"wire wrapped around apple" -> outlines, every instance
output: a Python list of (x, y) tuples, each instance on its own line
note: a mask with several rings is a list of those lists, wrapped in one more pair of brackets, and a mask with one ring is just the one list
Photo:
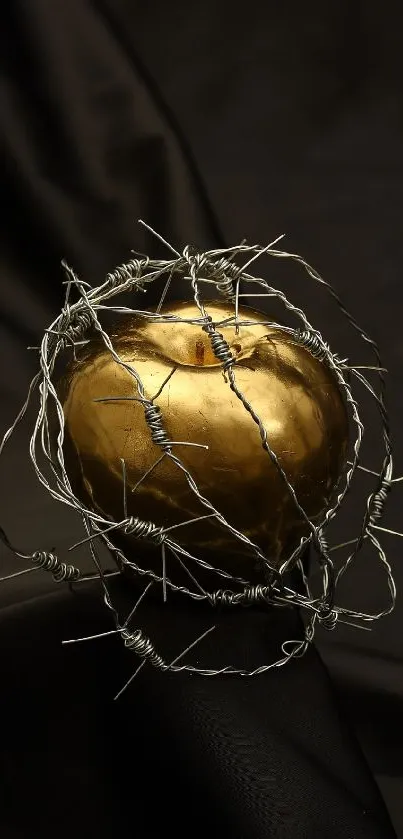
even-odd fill
[[(213, 351), (211, 337), (200, 323), (200, 313), (195, 302), (174, 303), (160, 309), (160, 317), (124, 316), (109, 333), (115, 356), (101, 339), (89, 342), (71, 366), (61, 388), (66, 437), (64, 447), (67, 471), (76, 495), (88, 506), (116, 523), (131, 517), (156, 524), (188, 550), (232, 574), (254, 579), (263, 574), (263, 565), (250, 544), (256, 545), (272, 566), (279, 568), (309, 530), (278, 467), (265, 450), (256, 417), (260, 418), (271, 447), (307, 517), (315, 524), (329, 507), (346, 463), (348, 440), (348, 420), (345, 402), (333, 371), (282, 328), (267, 326), (268, 316), (243, 305), (238, 308), (239, 327), (234, 322), (234, 309), (230, 302), (215, 301), (205, 305), (213, 322), (217, 324), (234, 360), (232, 368), (243, 402), (231, 386), (219, 353)], [(227, 528), (201, 501), (206, 498), (231, 527)], [(200, 494), (195, 493), (184, 470), (178, 467), (177, 457), (194, 480)], [(232, 529), (245, 535), (246, 541), (237, 538)]]

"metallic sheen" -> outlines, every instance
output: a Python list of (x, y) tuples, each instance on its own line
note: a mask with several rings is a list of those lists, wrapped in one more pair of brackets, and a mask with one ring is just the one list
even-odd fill
[[(171, 440), (208, 445), (208, 449), (179, 445), (173, 448), (193, 476), (202, 494), (207, 497), (229, 522), (260, 546), (273, 564), (280, 565), (308, 529), (299, 517), (286, 485), (263, 448), (258, 427), (231, 389), (202, 326), (183, 322), (165, 322), (125, 316), (109, 333), (115, 350), (123, 361), (132, 365), (141, 378), (146, 396), (152, 399), (173, 369), (172, 375), (154, 401), (161, 409), (164, 427)], [(81, 351), (59, 388), (66, 422), (65, 460), (74, 491), (86, 504), (119, 522), (124, 518), (122, 464), (124, 458), (127, 484), (127, 514), (166, 527), (208, 513), (191, 491), (183, 474), (166, 455), (142, 482), (144, 474), (161, 458), (161, 448), (152, 442), (142, 404), (126, 398), (139, 395), (135, 379), (112, 356), (102, 343), (94, 341)], [(314, 522), (330, 503), (347, 456), (348, 422), (345, 404), (332, 371), (284, 331), (258, 324), (268, 316), (240, 305), (238, 319), (254, 323), (236, 330), (234, 324), (219, 328), (237, 359), (234, 369), (237, 384), (263, 422), (270, 443), (307, 514)], [(172, 530), (175, 540), (233, 572), (252, 572), (256, 561), (248, 549), (210, 518)], [(176, 314), (185, 320), (201, 317), (194, 302), (171, 304), (160, 312)], [(226, 302), (204, 304), (215, 322), (233, 316), (233, 305)], [(125, 397), (126, 401), (94, 401), (110, 397)]]

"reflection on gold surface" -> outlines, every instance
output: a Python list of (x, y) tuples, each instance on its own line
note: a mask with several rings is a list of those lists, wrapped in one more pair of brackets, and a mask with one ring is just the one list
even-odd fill
[[(286, 486), (262, 445), (258, 427), (224, 378), (222, 367), (213, 354), (208, 336), (199, 325), (127, 318), (111, 332), (112, 343), (122, 360), (133, 367), (140, 376), (146, 398), (153, 398), (171, 371), (175, 371), (154, 401), (161, 409), (164, 425), (170, 440), (206, 444), (209, 450), (181, 445), (172, 449), (191, 473), (201, 491), (231, 524), (260, 546), (271, 562), (280, 563), (305, 531)], [(161, 458), (161, 448), (152, 442), (141, 403), (130, 398), (140, 396), (136, 379), (115, 361), (105, 346), (94, 343), (71, 369), (61, 389), (67, 433), (65, 450), (66, 464), (75, 490), (85, 503), (118, 521), (124, 518), (123, 504), (122, 457), (126, 463), (128, 514), (168, 527), (208, 512), (192, 492), (183, 473), (166, 455), (133, 492), (140, 479)], [(345, 406), (332, 372), (281, 330), (259, 325), (262, 314), (240, 306), (239, 318), (255, 322), (236, 331), (234, 325), (219, 328), (238, 360), (234, 368), (237, 385), (262, 421), (270, 444), (295, 489), (300, 503), (311, 518), (318, 516), (328, 504), (346, 458), (348, 424)], [(217, 557), (215, 564), (246, 574), (256, 561), (247, 547), (230, 536), (213, 518), (173, 530), (171, 537), (201, 556)], [(200, 317), (195, 303), (179, 303), (161, 310), (187, 319)], [(229, 303), (216, 302), (205, 305), (214, 322), (234, 315)], [(102, 397), (127, 397), (123, 401), (96, 402)]]

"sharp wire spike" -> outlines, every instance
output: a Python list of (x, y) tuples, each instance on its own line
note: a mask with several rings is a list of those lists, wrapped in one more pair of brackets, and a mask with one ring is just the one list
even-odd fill
[(108, 397), (98, 397), (91, 400), (95, 403), (120, 402), (129, 401), (139, 402), (143, 401), (139, 397), (131, 396), (113, 396)]
[[(359, 471), (362, 471), (372, 475), (379, 478), (379, 472), (376, 472), (376, 471), (363, 466), (361, 464), (357, 464), (356, 467)], [(353, 466), (353, 462), (349, 459), (347, 462), (348, 465)]]
[(170, 662), (169, 667), (173, 667), (180, 660), (192, 649), (198, 644), (217, 627), (214, 625), (204, 632), (195, 640), (190, 644), (175, 658)]
[(183, 446), (199, 448), (207, 450), (209, 449), (209, 445), (205, 444), (196, 443), (188, 441), (169, 441), (169, 446)]
[(256, 260), (266, 253), (275, 245), (281, 240), (285, 237), (285, 234), (281, 234), (268, 245), (260, 250), (251, 257), (242, 267), (240, 273), (245, 273), (247, 268)]
[(164, 452), (155, 462), (143, 475), (136, 483), (130, 492), (134, 493), (143, 482), (154, 470), (165, 457), (166, 457), (166, 453)]
[(152, 580), (145, 588), (136, 602), (125, 622), (121, 627), (88, 636), (80, 637), (79, 638), (63, 640), (61, 645), (66, 645), (93, 640), (101, 639), (109, 636), (121, 634), (123, 630), (127, 627), (129, 622), (146, 594), (153, 583)]
[(123, 626), (126, 628), (135, 613), (137, 609), (148, 592), (154, 581), (152, 579), (146, 586), (143, 591), (140, 595), (135, 604), (133, 608), (129, 614)]
[(112, 531), (122, 526), (122, 522), (117, 522), (119, 523), (114, 523), (105, 529), (104, 530), (100, 530), (86, 537), (82, 540), (73, 544), (68, 550), (71, 551), (85, 544), (92, 542), (98, 538), (102, 538), (103, 535)]
[[(77, 580), (73, 581), (72, 584), (74, 587), (79, 584), (87, 582), (91, 582), (98, 581), (101, 579), (98, 573), (94, 573), (92, 574), (84, 575)], [(121, 571), (118, 570), (114, 571), (104, 571), (104, 578), (107, 579), (112, 577), (121, 576)]]
[(378, 530), (394, 536), (402, 537), (403, 539), (403, 533), (381, 526), (372, 523), (372, 527)]
[(178, 552), (170, 544), (169, 546), (171, 551), (179, 563), (186, 573), (194, 583), (201, 593), (206, 597), (208, 596), (206, 592), (188, 568), (180, 557)]
[(236, 335), (239, 335), (239, 309), (240, 283), (241, 281), (239, 276), (236, 281), (235, 305), (235, 329)]
[(357, 543), (358, 539), (354, 538), (339, 544), (330, 547), (328, 551), (332, 552)]
[(125, 521), (128, 517), (127, 506), (127, 479), (126, 466), (125, 459), (121, 458), (122, 469), (123, 485), (123, 514)]
[(145, 228), (157, 239), (162, 243), (173, 253), (178, 257), (181, 256), (179, 252), (164, 238), (142, 219), (139, 219), (138, 222)]
[(352, 370), (371, 370), (379, 372), (383, 372), (387, 373), (389, 372), (387, 368), (371, 365), (351, 365), (343, 364), (343, 369)]
[(216, 518), (218, 514), (214, 513), (209, 514), (189, 519), (185, 521), (172, 525), (168, 527), (163, 530), (164, 535), (169, 532), (175, 529), (191, 524), (198, 522), (205, 519)]
[(177, 369), (177, 365), (175, 365), (167, 376), (164, 380), (160, 387), (155, 394), (151, 399), (151, 402), (153, 402), (159, 397), (166, 385), (170, 380), (173, 375), (176, 371)]
[(34, 567), (36, 566), (32, 566), (31, 568), (24, 569), (10, 574), (2, 577), (0, 577), (0, 582), (5, 582), (11, 579), (12, 579), (28, 574), (32, 573), (36, 571), (39, 571), (41, 569)]
[(163, 290), (159, 303), (156, 310), (156, 314), (160, 313), (162, 307), (170, 286), (172, 282), (173, 276), (173, 270), (169, 271), (169, 275), (164, 287)]
[(167, 601), (167, 593), (166, 570), (166, 553), (165, 544), (163, 541), (161, 545), (162, 563), (162, 575), (163, 597), (163, 602), (166, 603)]
[(113, 635), (117, 635), (122, 631), (119, 629), (114, 629), (112, 630), (106, 631), (88, 636), (85, 636), (72, 639), (62, 640), (62, 645), (67, 645), (93, 640), (101, 639)]
[(268, 293), (254, 293), (246, 292), (248, 293), (243, 293), (238, 295), (239, 298), (245, 298), (243, 297), (252, 298), (269, 298), (276, 297), (278, 296), (274, 293), (266, 292)]
[(146, 662), (146, 659), (143, 659), (140, 663), (137, 668), (126, 683), (124, 685), (114, 697), (114, 701), (117, 701), (130, 685), (144, 666)]
[(370, 632), (372, 631), (371, 628), (364, 625), (362, 625), (350, 622), (343, 619), (339, 618), (339, 623), (344, 624), (356, 629), (364, 630)]
[[(171, 662), (167, 667), (168, 671), (172, 667), (176, 665), (188, 652), (198, 644), (209, 634), (215, 629), (215, 626), (212, 626), (194, 641), (184, 650), (177, 656)], [(118, 692), (114, 698), (115, 702), (129, 686), (137, 676), (140, 671), (146, 662), (146, 659), (143, 659), (135, 671), (119, 692)]]

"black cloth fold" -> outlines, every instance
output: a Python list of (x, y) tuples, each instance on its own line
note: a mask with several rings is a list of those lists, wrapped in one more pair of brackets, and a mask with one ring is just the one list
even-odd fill
[[(37, 365), (36, 346), (63, 303), (62, 257), (72, 264), (82, 279), (98, 285), (115, 265), (131, 258), (131, 248), (161, 258), (167, 251), (136, 221), (141, 216), (176, 246), (218, 247), (243, 240), (265, 244), (285, 231), (285, 248), (303, 254), (332, 282), (364, 327), (379, 341), (389, 373), (388, 388), (397, 475), (403, 475), (401, 284), (401, 215), (403, 182), (402, 103), (402, 9), (392, 0), (354, 4), (347, 2), (270, 4), (253, 1), (244, 8), (220, 1), (133, 4), (125, 0), (14, 0), (2, 8), (1, 53), (3, 76), (3, 205), (0, 289), (0, 436), (18, 411)], [(317, 643), (332, 680), (332, 687), (316, 652), (248, 684), (160, 676), (148, 667), (117, 704), (108, 700), (124, 681), (131, 666), (117, 641), (105, 640), (61, 649), (60, 638), (111, 627), (92, 588), (74, 596), (39, 572), (0, 584), (0, 616), (4, 689), (0, 697), (3, 740), (0, 785), (3, 836), (114, 835), (119, 829), (163, 830), (159, 801), (178, 834), (199, 831), (245, 836), (386, 836), (391, 832), (373, 777), (380, 786), (397, 829), (403, 831), (402, 785), (403, 745), (402, 606), (367, 633), (339, 626), (334, 633), (318, 632)], [(50, 498), (36, 480), (28, 459), (28, 435), (38, 404), (35, 400), (28, 420), (0, 458), (0, 522), (13, 542), (27, 552), (56, 547), (62, 559), (69, 560), (68, 547), (83, 535), (78, 520)], [(261, 270), (305, 310), (340, 356), (368, 364), (322, 292), (297, 270), (261, 263)], [(385, 607), (386, 584), (366, 551), (346, 575), (338, 597), (343, 604), (374, 613)], [(259, 661), (294, 631), (294, 615), (264, 635), (258, 613), (247, 629), (258, 640)], [(371, 415), (366, 422), (363, 462), (371, 468), (379, 466), (377, 421)], [(401, 540), (381, 534), (400, 591), (402, 587)], [(401, 484), (392, 492), (386, 526), (400, 530)], [(357, 534), (358, 510), (353, 503), (345, 513), (343, 539)], [(0, 576), (20, 570), (21, 564), (0, 548)], [(162, 646), (169, 642), (151, 609), (152, 629)], [(139, 720), (139, 709), (154, 715), (151, 728)], [(187, 816), (181, 801), (186, 797), (196, 802)], [(176, 650), (186, 640), (170, 629)], [(147, 301), (156, 302), (162, 288), (151, 289)], [(298, 808), (304, 819), (299, 833), (294, 821)]]

